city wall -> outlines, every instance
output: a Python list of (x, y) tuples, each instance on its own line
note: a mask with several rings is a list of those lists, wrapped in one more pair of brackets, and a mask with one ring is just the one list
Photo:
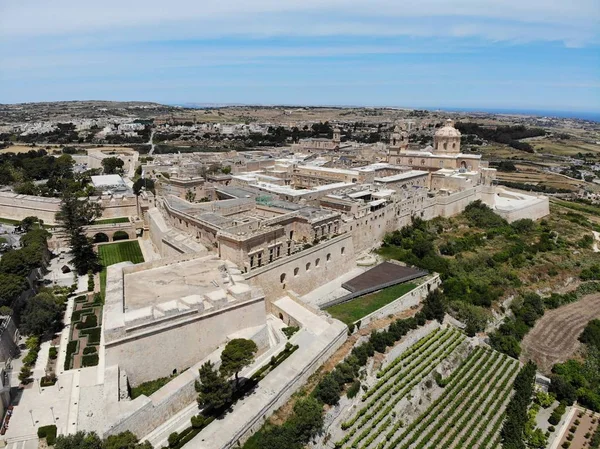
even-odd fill
[(43, 220), (47, 224), (51, 225), (56, 224), (56, 214), (60, 208), (60, 199), (17, 194), (9, 192), (0, 192), (0, 217), (15, 220), (22, 220), (27, 217), (31, 216), (35, 216)]
[[(60, 209), (61, 200), (57, 198), (51, 198), (17, 194), (10, 192), (0, 192), (0, 217), (19, 221), (30, 216), (35, 216), (41, 219), (47, 224), (52, 225), (56, 224), (56, 214)], [(103, 213), (101, 219), (106, 219), (138, 215), (137, 196), (90, 197), (90, 201), (99, 201), (103, 208)]]

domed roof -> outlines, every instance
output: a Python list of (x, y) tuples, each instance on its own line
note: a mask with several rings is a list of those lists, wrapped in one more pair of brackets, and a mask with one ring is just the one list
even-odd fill
[(461, 133), (454, 126), (454, 124), (452, 120), (448, 119), (443, 127), (437, 130), (435, 134), (436, 137), (445, 137), (443, 138), (454, 137), (459, 138), (461, 137)]

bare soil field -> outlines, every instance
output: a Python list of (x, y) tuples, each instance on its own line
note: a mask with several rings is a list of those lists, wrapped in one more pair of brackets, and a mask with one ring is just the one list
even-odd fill
[[(32, 146), (21, 144), (13, 145), (6, 148), (0, 150), (0, 153), (26, 153), (30, 151), (36, 151), (42, 149), (46, 150), (49, 153), (53, 153), (55, 149), (57, 150), (61, 148), (61, 145), (43, 144)], [(46, 148), (50, 146), (50, 149)]]
[(554, 364), (563, 362), (572, 357), (578, 349), (580, 345), (578, 337), (590, 320), (600, 317), (600, 294), (589, 295), (574, 303), (546, 312), (542, 318), (538, 320), (534, 328), (523, 338), (521, 359), (525, 361), (530, 359), (536, 362), (540, 371), (548, 374)]
[[(562, 437), (558, 447), (563, 447), (562, 444), (569, 441), (571, 441), (570, 448), (576, 449), (588, 447), (590, 438), (585, 435), (592, 435), (599, 424), (600, 414), (594, 414), (592, 411), (582, 410), (577, 413), (575, 413), (568, 425), (567, 430)], [(571, 440), (567, 439), (570, 435)], [(570, 431), (574, 429), (574, 433)]]

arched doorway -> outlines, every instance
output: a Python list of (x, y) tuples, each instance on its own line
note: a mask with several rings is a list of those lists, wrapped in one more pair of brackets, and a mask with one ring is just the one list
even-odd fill
[(98, 233), (93, 236), (93, 241), (94, 243), (98, 243), (109, 242), (109, 237), (104, 233)]
[(129, 238), (129, 236), (127, 232), (123, 231), (116, 231), (113, 235), (113, 241), (126, 240), (130, 239)]

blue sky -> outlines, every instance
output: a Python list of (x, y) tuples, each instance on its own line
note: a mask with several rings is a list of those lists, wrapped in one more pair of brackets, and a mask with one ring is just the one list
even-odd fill
[(0, 103), (90, 99), (155, 101), (165, 103), (188, 103), (297, 104), (530, 109), (600, 111), (600, 0), (422, 0), (409, 2), (405, 0), (219, 0), (107, 0), (100, 2), (65, 0), (0, 0)]

